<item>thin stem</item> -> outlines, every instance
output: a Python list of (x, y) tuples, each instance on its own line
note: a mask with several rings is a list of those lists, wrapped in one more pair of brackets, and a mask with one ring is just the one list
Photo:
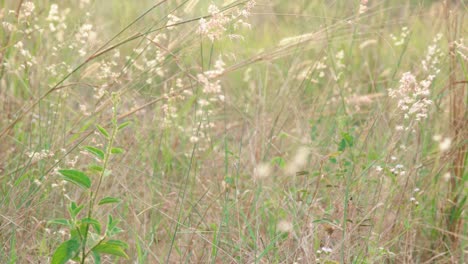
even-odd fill
[[(109, 142), (106, 149), (106, 153), (104, 157), (102, 171), (100, 172), (98, 184), (94, 193), (92, 191), (90, 194), (90, 198), (87, 217), (90, 219), (92, 218), (93, 210), (102, 183), (108, 163), (110, 159), (112, 148), (118, 128), (117, 121), (117, 115), (116, 106), (114, 102), (113, 120), (112, 121), (113, 127), (112, 132), (109, 138)], [(86, 245), (89, 232), (89, 228), (90, 224), (88, 223), (86, 226), (82, 247), (82, 255), (81, 264), (84, 264), (86, 258), (88, 254), (86, 252)]]

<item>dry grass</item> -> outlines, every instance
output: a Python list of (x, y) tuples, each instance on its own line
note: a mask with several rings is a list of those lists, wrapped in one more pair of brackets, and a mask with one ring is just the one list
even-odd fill
[[(124, 231), (115, 237), (128, 243), (128, 259), (107, 255), (101, 257), (103, 263), (465, 263), (468, 243), (466, 217), (466, 166), (467, 136), (466, 122), (467, 44), (461, 37), (466, 35), (466, 2), (390, 1), (338, 1), (331, 3), (320, 1), (260, 1), (250, 10), (246, 1), (215, 1), (220, 11), (208, 9), (209, 1), (59, 1), (57, 13), (51, 13), (53, 1), (33, 1), (35, 7), (30, 11), (30, 1), (2, 1), (0, 40), (0, 141), (0, 263), (49, 263), (55, 249), (71, 235), (63, 226), (50, 224), (49, 220), (69, 217), (67, 207), (71, 201), (87, 205), (93, 194), (64, 181), (57, 170), (75, 168), (91, 173), (88, 165), (97, 162), (83, 147), (90, 145), (105, 149), (107, 142), (97, 131), (97, 124), (111, 131), (113, 125), (112, 108), (117, 107), (117, 122), (131, 121), (131, 125), (115, 137), (115, 145), (124, 149), (124, 154), (109, 157), (108, 175), (97, 190), (98, 176), (91, 176), (92, 189), (99, 197), (112, 196), (122, 198), (122, 203), (97, 207), (93, 217), (104, 222), (111, 213)], [(110, 94), (118, 95), (121, 101), (117, 106)], [(250, 16), (239, 15), (242, 9), (250, 11)]]

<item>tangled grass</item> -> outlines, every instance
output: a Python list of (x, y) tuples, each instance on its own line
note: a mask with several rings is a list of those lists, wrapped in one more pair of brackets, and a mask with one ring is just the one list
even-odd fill
[(467, 114), (466, 107), (467, 61), (466, 1), (206, 1), (202, 0), (76, 1), (2, 0), (1, 4), (0, 57), (0, 263), (302, 263), (467, 263), (466, 190)]

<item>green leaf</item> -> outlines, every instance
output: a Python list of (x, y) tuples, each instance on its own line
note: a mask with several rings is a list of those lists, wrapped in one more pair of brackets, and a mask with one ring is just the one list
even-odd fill
[(53, 220), (49, 220), (48, 223), (49, 224), (54, 224), (63, 225), (70, 226), (70, 221), (69, 223), (68, 219), (51, 219)]
[(110, 136), (106, 129), (98, 125), (96, 126), (98, 130), (99, 130), (102, 135), (108, 139), (109, 139)]
[(284, 159), (282, 157), (276, 156), (278, 157), (274, 157), (271, 161), (274, 165), (275, 164), (281, 168), (284, 168), (286, 164), (285, 163)]
[(101, 172), (103, 171), (103, 167), (98, 165), (92, 165), (88, 166), (89, 169), (93, 171)]
[(99, 205), (107, 204), (112, 203), (117, 203), (121, 202), (121, 199), (113, 197), (106, 197), (102, 199), (101, 199), (98, 204)]
[(342, 139), (338, 145), (339, 147), (338, 146), (338, 151), (344, 151), (346, 148), (346, 140), (344, 139)]
[(84, 149), (95, 156), (96, 157), (102, 160), (104, 159), (104, 151), (103, 151), (100, 149), (95, 147), (89, 146), (85, 146)]
[(119, 125), (118, 128), (119, 131), (123, 129), (129, 125), (130, 125), (130, 122), (128, 121), (126, 122), (124, 122)]
[(120, 154), (124, 152), (124, 150), (122, 148), (114, 147), (111, 149), (111, 153), (114, 154)]
[(111, 241), (106, 241), (101, 243), (92, 249), (92, 251), (96, 253), (107, 254), (113, 255), (126, 258), (128, 259), (128, 256), (125, 252), (120, 241), (110, 240)]
[(75, 256), (79, 252), (80, 244), (78, 240), (72, 239), (62, 243), (55, 251), (52, 257), (51, 264), (64, 264), (69, 260)]
[(72, 219), (75, 219), (76, 217), (84, 207), (84, 205), (82, 205), (78, 206), (75, 202), (72, 201), (68, 209), (69, 209), (70, 217), (71, 215)]
[(96, 252), (92, 252), (93, 257), (94, 259), (94, 263), (97, 264), (101, 264), (101, 259), (100, 254)]
[(354, 145), (354, 137), (348, 133), (344, 133), (343, 135), (343, 139), (346, 140), (348, 146), (351, 147)]
[(81, 219), (81, 222), (85, 224), (89, 224), (92, 225), (96, 232), (99, 233), (101, 232), (101, 225), (99, 221), (93, 218), (85, 218)]
[(107, 237), (111, 237), (119, 233), (123, 232), (124, 231), (120, 228), (115, 225), (117, 225), (119, 221), (114, 221), (114, 220), (110, 214), (108, 217), (108, 220), (106, 234)]
[(91, 181), (88, 176), (84, 173), (80, 171), (76, 170), (59, 170), (59, 172), (65, 179), (65, 180), (75, 184), (81, 187), (88, 189), (91, 187)]

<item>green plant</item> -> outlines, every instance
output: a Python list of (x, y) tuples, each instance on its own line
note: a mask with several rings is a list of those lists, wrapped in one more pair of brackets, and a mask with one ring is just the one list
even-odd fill
[(91, 254), (94, 259), (95, 263), (100, 263), (100, 256), (103, 254), (108, 254), (120, 257), (128, 258), (125, 249), (129, 247), (125, 242), (111, 238), (124, 231), (116, 225), (120, 222), (113, 218), (111, 214), (108, 215), (105, 229), (103, 230), (103, 225), (99, 220), (95, 218), (96, 210), (96, 205), (101, 206), (107, 204), (122, 202), (120, 198), (110, 197), (106, 197), (99, 199), (101, 186), (105, 177), (112, 173), (108, 169), (110, 160), (112, 155), (122, 153), (123, 150), (114, 146), (115, 139), (118, 132), (129, 124), (126, 122), (118, 124), (117, 117), (117, 108), (119, 101), (119, 94), (112, 94), (113, 107), (112, 130), (110, 133), (103, 127), (98, 125), (97, 129), (107, 142), (105, 149), (101, 149), (93, 146), (86, 146), (82, 148), (95, 157), (100, 162), (100, 166), (94, 164), (89, 166), (89, 172), (97, 175), (97, 184), (92, 185), (92, 181), (88, 174), (80, 170), (70, 169), (59, 170), (59, 172), (65, 180), (74, 184), (83, 189), (86, 193), (88, 198), (86, 210), (86, 214), (81, 213), (85, 208), (85, 204), (78, 204), (72, 200), (68, 208), (69, 219), (55, 219), (48, 222), (54, 224), (65, 225), (69, 230), (70, 234), (70, 238), (57, 247), (52, 257), (51, 264), (58, 264), (66, 263), (70, 259), (77, 261), (83, 264)]

